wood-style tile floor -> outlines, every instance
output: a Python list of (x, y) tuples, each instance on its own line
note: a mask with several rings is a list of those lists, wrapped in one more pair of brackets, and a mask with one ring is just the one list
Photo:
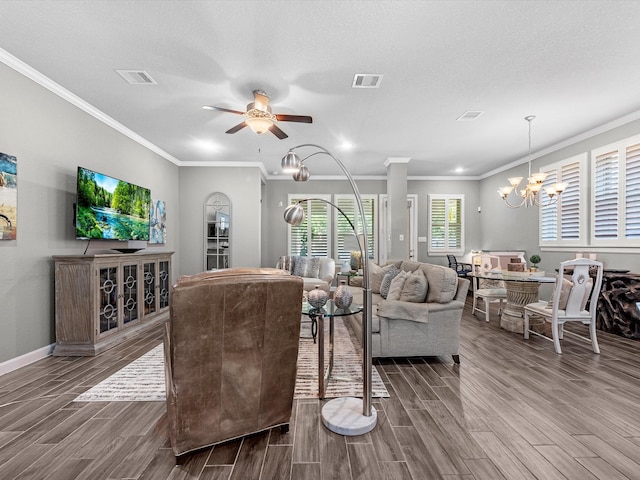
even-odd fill
[(392, 397), (374, 400), (379, 420), (375, 431), (361, 437), (343, 437), (329, 432), (320, 423), (321, 400), (295, 401), (290, 433), (283, 434), (277, 429), (211, 448), (191, 456), (185, 464), (176, 467), (168, 442), (164, 402), (120, 402), (73, 403), (76, 396), (161, 342), (160, 328), (92, 358), (51, 357), (0, 377), (0, 479), (87, 479), (199, 479), (266, 480), (279, 479), (468, 480), (563, 479), (590, 480), (640, 479), (640, 343), (600, 332), (601, 355), (594, 355), (587, 344), (566, 336), (561, 357), (555, 354), (551, 343), (535, 337), (525, 342), (521, 336), (501, 330), (494, 319), (489, 323), (471, 316), (467, 307), (462, 321), (461, 366), (454, 365), (450, 358), (387, 359), (376, 363)]

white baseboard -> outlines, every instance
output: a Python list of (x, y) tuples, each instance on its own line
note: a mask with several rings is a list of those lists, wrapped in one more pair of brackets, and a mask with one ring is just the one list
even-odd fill
[(22, 355), (4, 362), (0, 363), (0, 375), (3, 375), (35, 362), (41, 359), (51, 355), (55, 344), (50, 344), (50, 345)]

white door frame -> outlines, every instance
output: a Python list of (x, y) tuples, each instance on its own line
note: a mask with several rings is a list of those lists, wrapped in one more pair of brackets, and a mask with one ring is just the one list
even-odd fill
[[(418, 246), (417, 226), (418, 212), (418, 194), (407, 194), (407, 200), (408, 216), (407, 235), (409, 242), (409, 259), (417, 262)], [(390, 240), (390, 233), (387, 228), (387, 194), (380, 194), (380, 201), (379, 230), (378, 234), (379, 242), (379, 264), (384, 264), (387, 260), (387, 245)]]

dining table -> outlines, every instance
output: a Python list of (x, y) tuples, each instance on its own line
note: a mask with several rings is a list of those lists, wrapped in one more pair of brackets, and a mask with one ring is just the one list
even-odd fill
[(556, 276), (546, 276), (544, 272), (539, 271), (535, 272), (515, 272), (495, 269), (481, 273), (476, 272), (467, 275), (477, 278), (496, 281), (498, 280), (503, 282), (507, 293), (506, 302), (500, 318), (500, 327), (509, 331), (522, 334), (524, 331), (524, 308), (527, 304), (539, 301), (539, 289), (542, 284), (556, 282)]

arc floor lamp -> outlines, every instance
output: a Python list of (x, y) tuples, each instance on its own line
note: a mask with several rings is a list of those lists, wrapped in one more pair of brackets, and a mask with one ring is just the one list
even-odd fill
[[(326, 149), (318, 145), (312, 144), (302, 144), (290, 149), (282, 159), (281, 167), (284, 173), (292, 173), (295, 181), (307, 181), (311, 175), (304, 162), (315, 155), (325, 155), (333, 159), (341, 169), (349, 182), (355, 197), (359, 214), (362, 220), (363, 230), (360, 235), (350, 221), (355, 237), (364, 239), (360, 246), (363, 262), (363, 316), (362, 331), (363, 395), (362, 399), (350, 397), (332, 399), (325, 404), (322, 410), (322, 422), (331, 431), (344, 435), (361, 435), (374, 429), (377, 421), (377, 413), (371, 404), (372, 390), (372, 358), (371, 354), (372, 300), (368, 260), (368, 236), (362, 199), (354, 179), (343, 163)], [(299, 225), (304, 220), (304, 210), (298, 203), (288, 207), (285, 211), (285, 219), (289, 224), (295, 222)], [(306, 148), (313, 148), (317, 150), (301, 159), (294, 151)], [(325, 202), (337, 207), (329, 202)]]

